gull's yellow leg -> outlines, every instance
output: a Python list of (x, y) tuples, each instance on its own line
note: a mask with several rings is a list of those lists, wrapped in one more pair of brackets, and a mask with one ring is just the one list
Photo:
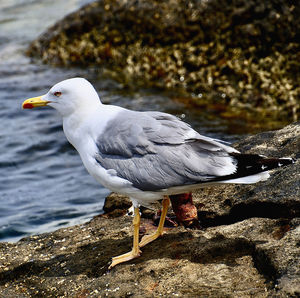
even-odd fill
[(139, 235), (140, 217), (139, 208), (134, 208), (134, 214), (133, 225), (134, 229), (133, 240), (133, 247), (131, 251), (127, 253), (117, 256), (112, 258), (112, 262), (108, 269), (110, 269), (117, 265), (117, 264), (125, 262), (133, 259), (139, 257), (141, 252), (139, 249)]
[(139, 247), (142, 247), (153, 241), (159, 237), (163, 234), (163, 230), (165, 219), (167, 214), (168, 208), (170, 204), (170, 200), (168, 196), (165, 196), (165, 197), (162, 202), (162, 210), (159, 224), (157, 229), (156, 232), (150, 235), (146, 235), (142, 238), (140, 244), (139, 242)]

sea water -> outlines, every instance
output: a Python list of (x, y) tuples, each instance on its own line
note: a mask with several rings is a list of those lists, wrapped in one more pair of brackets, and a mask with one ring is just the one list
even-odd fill
[(32, 62), (25, 54), (26, 49), (31, 41), (61, 18), (85, 4), (92, 1), (66, 0), (62, 1), (42, 0), (1, 0), (0, 5), (0, 241), (15, 241), (27, 235), (36, 234), (87, 221), (96, 215), (101, 213), (104, 201), (109, 192), (90, 177), (83, 166), (79, 156), (72, 146), (68, 144), (61, 127), (62, 122), (55, 110), (48, 108), (29, 110), (22, 110), (21, 103), (27, 98), (44, 94), (54, 84), (62, 80), (76, 76), (86, 77), (94, 84), (104, 102), (138, 110), (158, 110), (175, 114), (191, 124), (201, 133), (231, 141), (237, 137), (229, 134), (227, 125), (222, 119), (211, 121), (205, 112), (189, 108), (167, 96), (162, 96), (160, 92), (143, 90), (129, 94), (122, 92), (122, 87), (115, 82), (95, 76), (91, 69), (65, 68), (53, 67)]

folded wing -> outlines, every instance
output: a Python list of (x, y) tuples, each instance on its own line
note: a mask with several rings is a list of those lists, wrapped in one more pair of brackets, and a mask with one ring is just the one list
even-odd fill
[(135, 187), (139, 189), (153, 191), (170, 188), (171, 187), (208, 182), (223, 176), (228, 176), (235, 173), (237, 164), (236, 160), (230, 153), (239, 153), (235, 149), (220, 143), (213, 139), (202, 136), (195, 131), (188, 125), (176, 117), (168, 114), (157, 112), (139, 112), (124, 110), (108, 123), (104, 131), (99, 137), (97, 141), (98, 152), (95, 157), (98, 163), (106, 169), (113, 169), (116, 175), (129, 181)]

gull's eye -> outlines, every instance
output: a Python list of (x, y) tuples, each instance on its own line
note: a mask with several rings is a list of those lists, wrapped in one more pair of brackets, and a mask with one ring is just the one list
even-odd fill
[(59, 97), (60, 97), (62, 93), (60, 92), (54, 92), (54, 96)]

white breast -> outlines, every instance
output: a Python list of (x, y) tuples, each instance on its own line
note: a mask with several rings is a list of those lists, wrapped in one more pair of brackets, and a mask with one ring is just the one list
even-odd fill
[(116, 176), (114, 171), (104, 169), (95, 159), (98, 149), (96, 144), (98, 137), (103, 131), (109, 121), (119, 113), (122, 108), (114, 107), (113, 109), (103, 105), (101, 110), (92, 111), (80, 111), (79, 113), (73, 114), (63, 119), (63, 126), (64, 132), (69, 142), (73, 145), (80, 155), (83, 163), (88, 172), (92, 176), (101, 184), (105, 187), (113, 191), (124, 193), (124, 189), (130, 187), (131, 183), (121, 178)]

